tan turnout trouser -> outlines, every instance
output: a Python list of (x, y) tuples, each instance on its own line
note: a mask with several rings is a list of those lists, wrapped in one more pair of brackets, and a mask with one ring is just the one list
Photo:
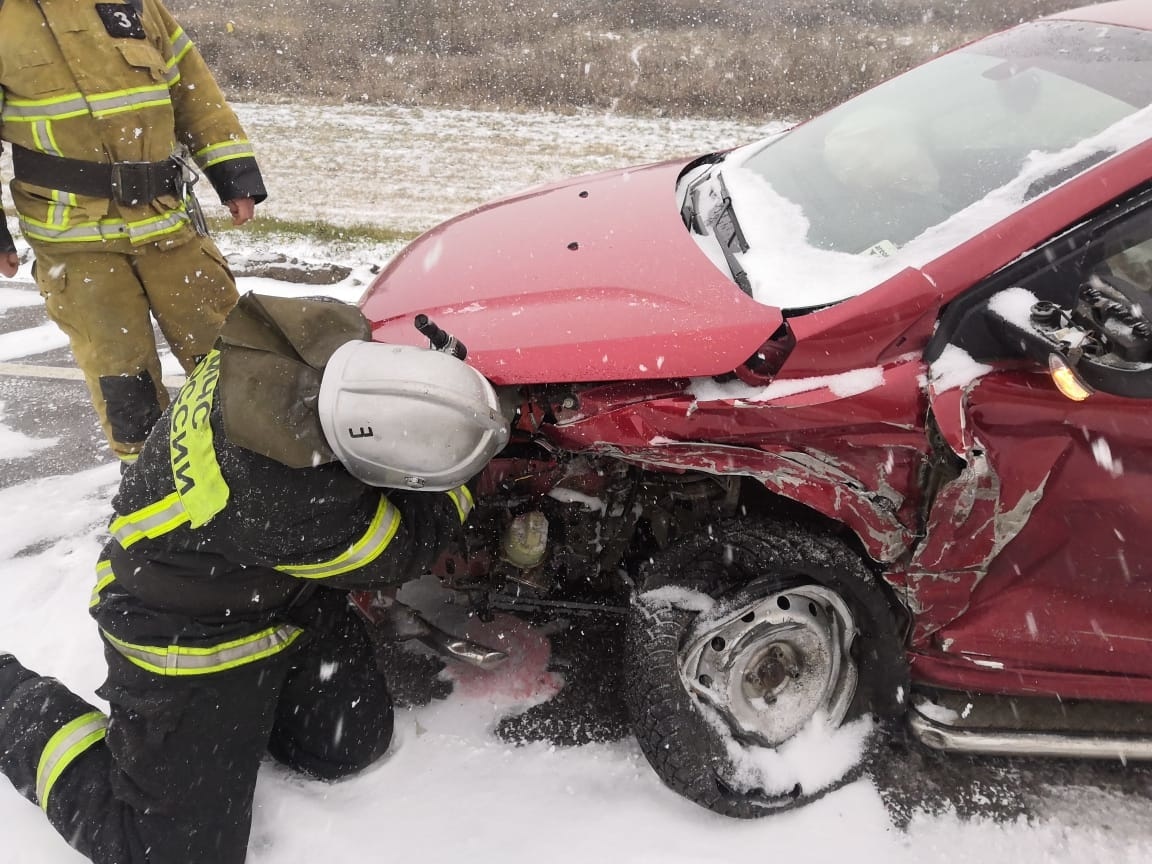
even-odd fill
[(31, 243), (36, 257), (34, 275), (50, 318), (68, 335), (76, 361), (84, 374), (97, 415), (112, 450), (120, 457), (132, 460), (170, 399), (163, 381), (151, 317), (155, 319), (170, 348), (187, 373), (211, 348), (225, 317), (238, 300), (235, 279), (212, 239), (195, 236), (189, 241), (175, 245), (148, 244), (131, 249), (124, 244), (102, 244), (97, 248), (77, 250), (74, 244), (66, 251), (41, 242)]

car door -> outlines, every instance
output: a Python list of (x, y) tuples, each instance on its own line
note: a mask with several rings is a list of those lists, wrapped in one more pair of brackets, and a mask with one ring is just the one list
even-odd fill
[[(930, 399), (938, 446), (922, 540), (909, 571), (909, 586), (921, 616), (914, 642), (919, 650), (957, 664), (970, 663), (1006, 692), (1050, 691), (1090, 698), (1135, 698), (1132, 679), (1152, 677), (1152, 327), (1152, 194), (1145, 194), (1105, 211), (972, 291), (946, 312), (928, 354), (932, 364)], [(1089, 398), (1074, 402), (1059, 390), (1042, 353), (1001, 325), (1008, 319), (1027, 329), (1046, 315), (1053, 331), (1069, 343), (1061, 354), (1095, 384)]]

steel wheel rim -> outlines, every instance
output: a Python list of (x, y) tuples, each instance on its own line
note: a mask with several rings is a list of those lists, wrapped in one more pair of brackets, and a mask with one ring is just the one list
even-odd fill
[(693, 636), (681, 655), (680, 670), (685, 686), (720, 715), (737, 738), (769, 747), (779, 746), (799, 732), (820, 712), (832, 728), (841, 724), (848, 711), (858, 683), (858, 670), (850, 652), (857, 631), (851, 611), (836, 593), (819, 585), (802, 585), (768, 594), (727, 612), (721, 619), (706, 622)]

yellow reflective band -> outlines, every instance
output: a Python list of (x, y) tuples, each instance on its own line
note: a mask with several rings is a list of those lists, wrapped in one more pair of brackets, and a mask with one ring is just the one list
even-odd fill
[(97, 563), (96, 570), (97, 581), (92, 592), (89, 607), (95, 607), (100, 601), (101, 592), (116, 579), (109, 560), (102, 560)]
[(110, 523), (109, 531), (125, 550), (145, 538), (153, 539), (174, 530), (189, 521), (189, 516), (184, 507), (178, 494), (175, 491), (161, 500), (124, 516), (117, 517)]
[(455, 504), (461, 523), (466, 521), (474, 506), (473, 496), (467, 487), (463, 485), (446, 493)]
[(227, 506), (231, 494), (216, 458), (210, 419), (221, 363), (220, 351), (212, 350), (199, 364), (182, 387), (172, 409), (169, 440), (170, 462), (177, 493), (193, 528), (201, 527)]
[(238, 139), (234, 141), (224, 142), (208, 146), (196, 152), (194, 157), (201, 167), (206, 168), (230, 160), (240, 158), (254, 158), (255, 154), (250, 141), (246, 139)]
[(39, 100), (10, 98), (6, 101), (1, 118), (6, 122), (31, 122), (66, 119), (89, 114), (89, 107), (82, 94), (74, 92)]
[(277, 565), (275, 569), (299, 578), (314, 579), (330, 578), (365, 566), (381, 555), (397, 532), (401, 521), (400, 512), (382, 495), (376, 513), (365, 534), (343, 553), (328, 561), (314, 564), (294, 565)]
[(32, 129), (33, 141), (36, 145), (36, 149), (42, 152), (58, 156), (62, 155), (54, 138), (51, 121), (43, 120), (32, 123)]
[(294, 625), (282, 624), (239, 639), (207, 647), (189, 647), (177, 645), (161, 646), (137, 645), (120, 640), (103, 629), (102, 634), (116, 650), (134, 665), (161, 676), (191, 676), (217, 673), (248, 664), (283, 651), (295, 642), (305, 630)]
[(63, 772), (80, 754), (105, 737), (108, 720), (100, 711), (92, 711), (81, 716), (65, 725), (51, 737), (41, 754), (36, 775), (36, 797), (42, 809), (47, 812), (50, 794), (54, 785)]
[(109, 92), (88, 97), (88, 103), (93, 117), (98, 119), (129, 111), (152, 107), (168, 106), (172, 103), (167, 85), (154, 85)]
[(193, 43), (182, 28), (178, 27), (176, 31), (172, 33), (169, 39), (173, 55), (173, 59), (169, 65), (177, 63), (193, 48)]
[(126, 222), (127, 233), (135, 243), (139, 243), (182, 230), (189, 220), (185, 212), (173, 210), (162, 216), (153, 217), (143, 220)]
[(135, 243), (141, 243), (153, 238), (183, 230), (188, 223), (188, 216), (182, 211), (171, 211), (168, 215), (155, 217), (126, 223), (119, 220), (102, 220), (98, 222), (77, 223), (67, 228), (57, 227), (49, 223), (23, 216), (18, 216), (22, 232), (27, 236), (47, 242), (101, 242), (105, 240), (130, 239)]
[(127, 239), (128, 233), (124, 222), (117, 220), (103, 220), (99, 222), (78, 223), (66, 228), (58, 228), (46, 222), (19, 215), (18, 220), (24, 236), (49, 242), (103, 242), (104, 240)]
[(49, 221), (53, 226), (60, 227), (64, 227), (66, 223), (66, 218), (70, 204), (67, 203), (68, 194), (55, 190), (51, 190), (50, 199), (53, 203), (49, 207)]

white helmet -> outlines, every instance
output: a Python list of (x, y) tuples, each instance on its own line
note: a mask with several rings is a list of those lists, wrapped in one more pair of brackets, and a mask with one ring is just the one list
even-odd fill
[(510, 432), (492, 385), (479, 372), (450, 355), (417, 347), (351, 340), (338, 348), (327, 362), (320, 385), (318, 407), (323, 432), (334, 453), (353, 476), (373, 486), (440, 491), (454, 489), (478, 473), (506, 443)]

